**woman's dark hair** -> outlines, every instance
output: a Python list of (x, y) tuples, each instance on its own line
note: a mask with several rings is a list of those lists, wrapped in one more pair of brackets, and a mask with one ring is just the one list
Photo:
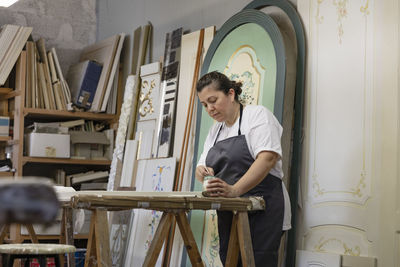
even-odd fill
[(225, 75), (219, 72), (215, 71), (203, 75), (197, 83), (197, 92), (201, 92), (206, 86), (213, 85), (215, 90), (218, 90), (223, 92), (227, 95), (230, 89), (234, 89), (235, 93), (235, 100), (238, 101), (238, 96), (241, 94), (242, 90), (241, 85), (242, 87), (242, 83), (231, 80)]

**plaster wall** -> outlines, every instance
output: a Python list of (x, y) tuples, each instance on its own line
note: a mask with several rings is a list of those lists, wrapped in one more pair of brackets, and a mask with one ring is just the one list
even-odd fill
[(21, 0), (8, 8), (0, 7), (0, 25), (7, 24), (13, 24), (33, 27), (32, 34), (34, 41), (41, 37), (45, 39), (46, 47), (48, 49), (55, 47), (64, 73), (68, 70), (69, 65), (78, 61), (81, 49), (86, 46), (96, 41), (96, 0), (72, 0), (68, 1), (56, 0)]
[[(152, 53), (147, 57), (147, 63), (161, 60), (164, 53), (165, 39), (166, 33), (170, 32), (180, 27), (186, 32), (196, 31), (202, 28), (214, 25), (219, 29), (227, 19), (244, 8), (251, 0), (206, 0), (202, 1), (188, 0), (170, 0), (166, 1), (152, 0), (120, 0), (116, 1), (108, 0), (97, 0), (97, 39), (101, 40), (120, 32), (124, 32), (128, 35), (123, 52), (125, 77), (131, 70), (132, 33), (136, 28), (149, 22), (153, 25), (153, 29), (151, 49)], [(297, 0), (290, 0), (294, 5)]]

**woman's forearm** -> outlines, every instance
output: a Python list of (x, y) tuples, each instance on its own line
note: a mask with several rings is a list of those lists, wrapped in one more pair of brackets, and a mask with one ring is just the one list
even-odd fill
[(244, 194), (253, 188), (257, 185), (266, 177), (269, 172), (275, 165), (277, 161), (279, 156), (274, 152), (267, 151), (263, 151), (258, 154), (256, 159), (245, 174), (233, 185), (234, 192), (235, 190), (238, 196), (239, 196)]

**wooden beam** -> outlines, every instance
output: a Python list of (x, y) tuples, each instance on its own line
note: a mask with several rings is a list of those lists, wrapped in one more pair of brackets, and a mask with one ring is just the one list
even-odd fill
[(162, 216), (154, 236), (149, 249), (145, 258), (143, 265), (145, 267), (155, 266), (156, 263), (160, 252), (166, 238), (169, 232), (173, 217), (172, 213), (164, 212)]
[(238, 216), (236, 212), (233, 216), (232, 221), (231, 230), (228, 247), (227, 255), (226, 259), (225, 266), (230, 267), (236, 267), (238, 262), (239, 248), (238, 237), (238, 233), (237, 229), (238, 225)]
[(250, 230), (248, 216), (247, 212), (239, 212), (237, 213), (238, 219), (237, 228), (239, 244), (239, 249), (240, 247), (242, 266), (245, 267), (254, 267), (255, 265), (254, 255), (252, 245), (251, 235)]
[(39, 243), (37, 236), (32, 225), (33, 224), (24, 224), (24, 225), (26, 228), (30, 236), (32, 243)]
[(182, 211), (175, 214), (176, 220), (182, 236), (185, 246), (191, 262), (192, 266), (197, 267), (204, 267), (204, 265), (195, 240), (192, 232), (185, 212), (183, 211)]
[(8, 233), (10, 229), (10, 225), (8, 224), (3, 225), (1, 226), (0, 237), (0, 244), (3, 244), (6, 236), (7, 236)]
[(110, 254), (110, 250), (109, 237), (110, 239), (109, 230), (107, 216), (107, 210), (96, 210), (95, 225), (96, 248), (97, 258), (97, 267), (107, 267), (112, 266), (112, 263)]

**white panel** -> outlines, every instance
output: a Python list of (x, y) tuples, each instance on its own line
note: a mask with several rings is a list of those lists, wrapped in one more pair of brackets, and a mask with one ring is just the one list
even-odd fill
[(156, 146), (155, 136), (156, 124), (156, 119), (151, 120), (141, 121), (137, 122), (135, 140), (139, 140), (138, 155), (138, 159), (147, 159), (152, 158), (154, 150)]
[(337, 254), (324, 253), (320, 253), (307, 251), (297, 250), (296, 253), (296, 267), (340, 267), (341, 265), (341, 256)]
[[(370, 195), (371, 179), (372, 115), (373, 110), (372, 103), (372, 57), (373, 17), (371, 9), (365, 9), (365, 1), (320, 1), (316, 0), (310, 2), (310, 27), (312, 32), (310, 41), (311, 59), (310, 96), (309, 111), (310, 117), (309, 132), (309, 144), (310, 154), (308, 171), (309, 194), (313, 203), (318, 203), (330, 201), (346, 201), (360, 204), (364, 204)], [(368, 6), (373, 6), (371, 0)]]
[(137, 157), (138, 141), (136, 140), (126, 140), (126, 145), (124, 157), (122, 172), (120, 184), (120, 186), (131, 187), (132, 185), (132, 178), (134, 174), (133, 172), (134, 172), (135, 161)]
[(141, 67), (141, 86), (139, 98), (139, 121), (157, 119), (160, 106), (160, 80), (161, 76), (160, 72), (159, 61), (154, 63), (145, 65)]
[(377, 258), (367, 257), (351, 256), (347, 255), (343, 255), (342, 258), (342, 267), (376, 267), (377, 262), (376, 259)]
[(372, 243), (366, 239), (366, 232), (358, 230), (354, 228), (338, 226), (318, 226), (310, 229), (308, 233), (305, 234), (304, 241), (304, 245), (303, 249), (316, 252), (331, 252), (339, 254), (354, 256), (358, 256), (369, 255), (370, 248)]

